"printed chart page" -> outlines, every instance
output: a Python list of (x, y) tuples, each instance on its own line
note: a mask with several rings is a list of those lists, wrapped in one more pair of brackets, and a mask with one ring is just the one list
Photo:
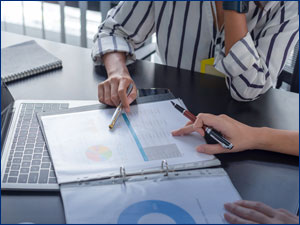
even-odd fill
[(208, 170), (200, 170), (192, 173), (202, 173), (197, 176), (193, 175), (189, 175), (190, 177), (172, 176), (170, 173), (168, 177), (162, 178), (150, 178), (146, 179), (143, 177), (139, 180), (130, 180), (123, 183), (107, 184), (97, 181), (79, 185), (65, 184), (61, 185), (61, 192), (64, 205), (64, 209), (67, 223), (73, 224), (77, 223), (82, 224), (163, 224), (219, 224), (226, 223), (223, 216), (225, 212), (224, 203), (240, 200), (240, 196), (234, 187), (223, 169), (212, 169)]
[[(159, 168), (162, 160), (167, 160), (169, 166), (190, 163), (213, 161), (216, 157), (196, 152), (195, 147), (206, 142), (202, 136), (196, 133), (189, 135), (177, 137), (172, 137), (171, 132), (185, 125), (189, 121), (182, 114), (175, 109), (169, 101), (162, 101), (160, 102), (140, 104), (131, 106), (131, 112), (127, 114), (122, 113), (114, 128), (111, 131), (108, 126), (110, 122), (115, 109), (105, 109), (55, 115), (43, 116), (41, 118), (43, 125), (51, 156), (59, 183), (72, 182), (72, 181), (114, 176), (120, 174), (120, 167), (124, 166), (127, 171), (136, 171), (155, 168)], [(179, 100), (175, 100), (179, 104)]]

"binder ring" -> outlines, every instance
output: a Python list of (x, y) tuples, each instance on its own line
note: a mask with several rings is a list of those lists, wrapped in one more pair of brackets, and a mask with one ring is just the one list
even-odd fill
[(169, 170), (168, 166), (168, 162), (165, 160), (163, 160), (161, 164), (161, 167), (162, 171), (165, 171), (165, 176), (168, 176)]
[(124, 182), (125, 182), (126, 176), (125, 168), (126, 167), (122, 166), (120, 168), (120, 177), (122, 177), (123, 181)]

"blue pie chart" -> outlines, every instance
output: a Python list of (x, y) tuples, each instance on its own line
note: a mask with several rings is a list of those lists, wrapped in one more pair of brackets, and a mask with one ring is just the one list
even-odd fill
[(118, 220), (118, 224), (138, 224), (139, 220), (144, 216), (148, 215), (149, 214), (157, 213), (162, 214), (169, 217), (174, 220), (177, 224), (196, 224), (196, 223), (190, 214), (180, 207), (172, 203), (164, 201), (156, 200), (146, 200), (148, 201), (143, 201), (135, 203), (126, 208), (120, 215)]

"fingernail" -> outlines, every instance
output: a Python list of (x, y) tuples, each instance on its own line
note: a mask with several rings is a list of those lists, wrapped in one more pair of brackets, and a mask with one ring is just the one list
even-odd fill
[(205, 135), (202, 129), (197, 129), (197, 132), (202, 136), (204, 136)]
[(225, 203), (224, 206), (226, 208), (231, 208), (232, 207), (232, 203)]
[(239, 200), (233, 203), (238, 204), (244, 203), (243, 202), (243, 200)]
[(225, 212), (223, 215), (224, 219), (228, 222), (229, 222), (229, 224), (231, 223), (227, 220), (232, 217), (229, 213)]
[(200, 153), (204, 152), (204, 151), (201, 147), (197, 147), (196, 150)]
[(177, 131), (173, 131), (172, 134), (174, 136), (180, 136), (180, 133)]

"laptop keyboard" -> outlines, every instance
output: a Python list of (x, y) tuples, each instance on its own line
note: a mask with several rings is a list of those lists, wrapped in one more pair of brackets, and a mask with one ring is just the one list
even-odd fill
[(70, 104), (46, 103), (24, 103), (21, 108), (21, 112), (18, 119), (17, 126), (14, 136), (12, 147), (11, 147), (7, 164), (2, 182), (4, 183), (37, 184), (57, 184), (57, 182), (54, 170), (38, 121), (36, 115), (39, 112), (50, 112), (68, 108)]

